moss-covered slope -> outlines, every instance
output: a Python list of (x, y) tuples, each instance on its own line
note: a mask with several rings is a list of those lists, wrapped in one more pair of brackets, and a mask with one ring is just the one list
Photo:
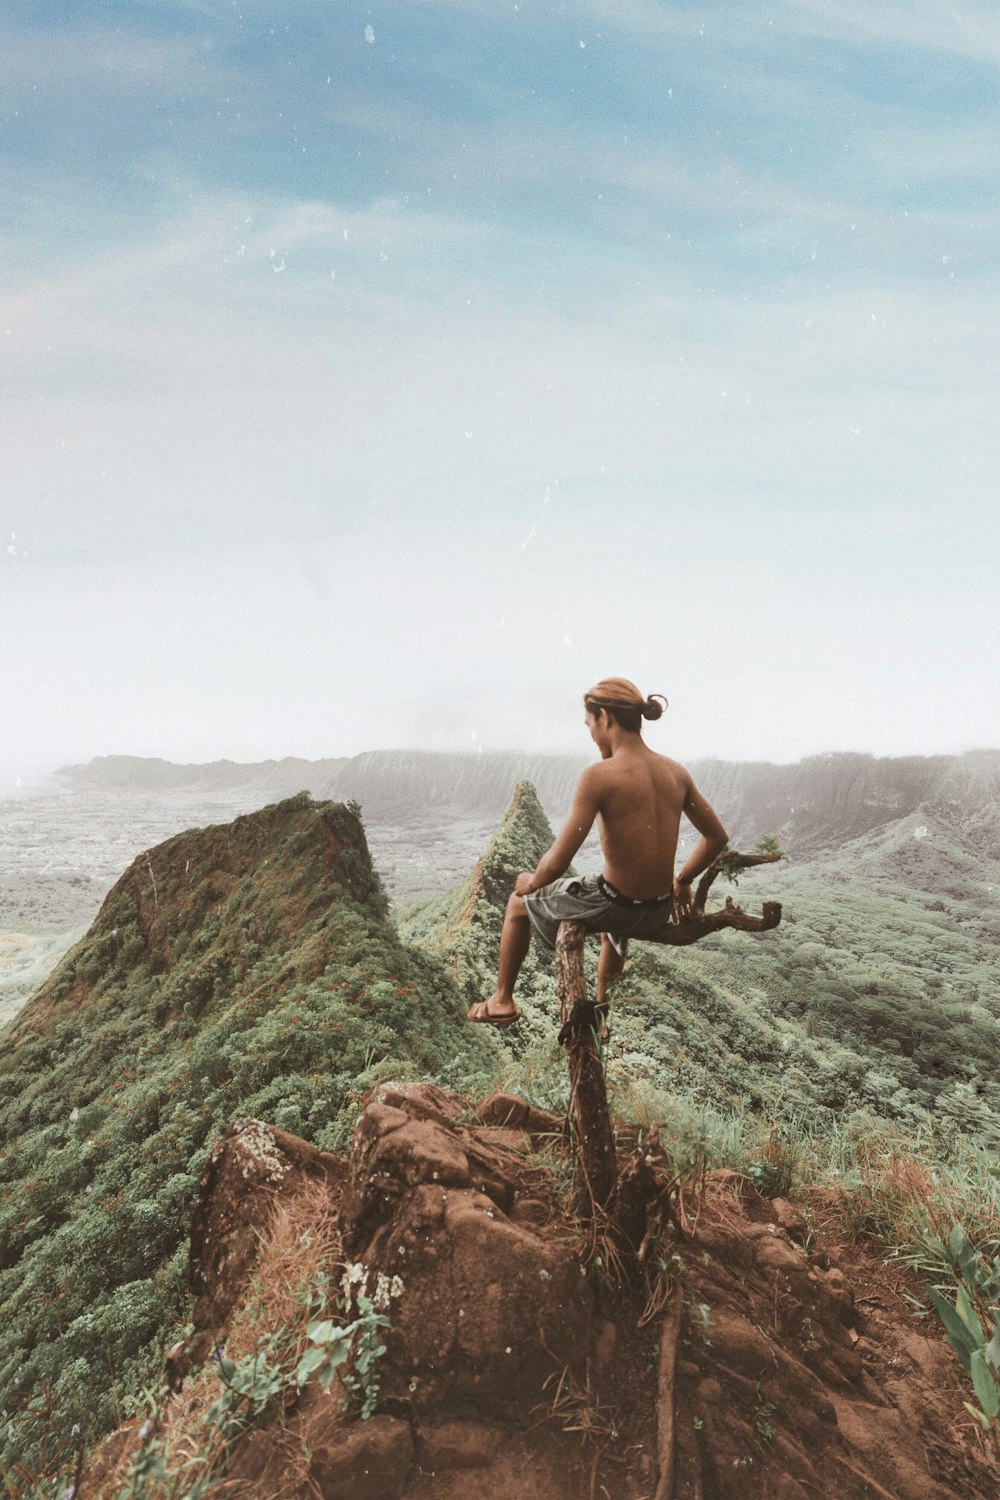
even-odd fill
[[(137, 858), (109, 894), (94, 925), (4, 1034), (0, 1063), (0, 1409), (17, 1414), (33, 1399), (48, 1399), (67, 1421), (107, 1426), (154, 1373), (181, 1307), (191, 1201), (210, 1141), (238, 1115), (257, 1115), (326, 1146), (342, 1141), (351, 1122), (350, 1098), (386, 1073), (443, 1079), (472, 1076), (492, 1062), (490, 1040), (466, 1024), (454, 983), (442, 964), (402, 942), (388, 916), (386, 897), (371, 863), (356, 808), (312, 801), (304, 794), (225, 825), (183, 833)], [(18, 1422), (14, 1442), (30, 1444), (31, 1422)]]

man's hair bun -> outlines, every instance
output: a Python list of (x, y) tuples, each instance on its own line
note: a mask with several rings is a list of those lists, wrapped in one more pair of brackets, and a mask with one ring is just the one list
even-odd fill
[(645, 699), (634, 683), (621, 677), (605, 678), (584, 695), (584, 703), (588, 711), (603, 709), (623, 728), (631, 733), (640, 733), (642, 719), (653, 720), (660, 718), (668, 703), (664, 695), (654, 694)]

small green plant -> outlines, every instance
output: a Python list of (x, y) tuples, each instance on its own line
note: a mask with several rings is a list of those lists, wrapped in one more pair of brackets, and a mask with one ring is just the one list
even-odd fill
[[(307, 1323), (305, 1349), (301, 1345), (301, 1335), (286, 1326), (258, 1339), (254, 1349), (234, 1360), (221, 1347), (213, 1354), (222, 1389), (203, 1414), (193, 1453), (182, 1459), (170, 1441), (164, 1396), (149, 1399), (150, 1414), (140, 1430), (140, 1447), (135, 1453), (119, 1500), (203, 1500), (226, 1482), (218, 1476), (221, 1462), (237, 1438), (265, 1420), (288, 1394), (293, 1397), (313, 1379), (327, 1392), (337, 1378), (344, 1392), (344, 1407), (356, 1405), (362, 1420), (370, 1418), (376, 1407), (379, 1389), (379, 1362), (387, 1349), (381, 1337), (390, 1324), (388, 1306), (404, 1291), (401, 1278), (378, 1272), (371, 1288), (372, 1271), (361, 1263), (348, 1263), (336, 1288), (326, 1272), (319, 1271), (301, 1292), (301, 1305), (307, 1314), (318, 1314)], [(335, 1316), (321, 1316), (330, 1309)]]
[(307, 1327), (308, 1346), (302, 1354), (295, 1371), (295, 1381), (300, 1388), (311, 1378), (317, 1379), (323, 1390), (327, 1392), (337, 1375), (345, 1389), (360, 1400), (360, 1416), (365, 1420), (374, 1413), (379, 1391), (378, 1364), (386, 1348), (381, 1339), (381, 1331), (391, 1326), (387, 1311), (391, 1300), (402, 1294), (403, 1284), (399, 1277), (378, 1273), (373, 1290), (369, 1291), (370, 1269), (357, 1262), (346, 1266), (341, 1282), (340, 1313), (348, 1317), (354, 1313), (350, 1322), (343, 1323), (331, 1318), (315, 1319)]
[(692, 1320), (692, 1327), (696, 1322), (703, 1345), (707, 1348), (711, 1348), (711, 1341), (708, 1336), (708, 1330), (711, 1325), (711, 1309), (707, 1303), (692, 1303), (687, 1307)]
[[(734, 885), (738, 884), (739, 875), (743, 873), (736, 861), (741, 857), (727, 843), (716, 862), (723, 877)], [(750, 852), (752, 856), (775, 856), (780, 860), (785, 860), (789, 857), (781, 848), (780, 842), (776, 836), (768, 835), (759, 839)]]
[(782, 1123), (771, 1126), (754, 1147), (759, 1155), (747, 1163), (746, 1174), (763, 1197), (788, 1197), (796, 1180), (802, 1156), (802, 1142), (797, 1130)]
[(663, 1312), (678, 1281), (683, 1282), (686, 1270), (683, 1257), (675, 1251), (667, 1252), (662, 1242), (655, 1246), (653, 1252), (641, 1262), (646, 1302), (637, 1322), (637, 1327), (643, 1327)]
[(761, 1453), (773, 1442), (775, 1430), (770, 1418), (777, 1409), (775, 1405), (764, 1396), (761, 1390), (760, 1380), (754, 1382), (755, 1388), (755, 1396), (753, 1409), (754, 1427), (754, 1442)]
[[(223, 1493), (227, 1484), (214, 1473), (223, 1449), (217, 1438), (205, 1449), (179, 1460), (161, 1431), (158, 1406), (156, 1415), (147, 1419), (140, 1430), (141, 1445), (133, 1457), (123, 1489), (119, 1492), (118, 1500), (205, 1500), (211, 1493)], [(73, 1500), (64, 1494), (58, 1500)]]
[(151, 1493), (150, 1486), (162, 1486), (168, 1478), (163, 1442), (156, 1434), (152, 1421), (148, 1420), (144, 1425), (146, 1432), (141, 1446), (134, 1456), (130, 1468), (125, 1488), (119, 1500), (144, 1500)]
[(218, 1373), (223, 1389), (205, 1414), (205, 1423), (218, 1429), (225, 1443), (232, 1441), (246, 1428), (253, 1425), (280, 1394), (287, 1383), (287, 1374), (281, 1367), (270, 1363), (264, 1345), (275, 1346), (276, 1338), (268, 1338), (255, 1350), (238, 1361), (231, 1360), (221, 1350), (217, 1352)]
[(557, 1379), (554, 1373), (547, 1378), (545, 1387), (556, 1381), (553, 1397), (548, 1415), (559, 1422), (564, 1432), (579, 1434), (598, 1445), (601, 1451), (618, 1439), (621, 1429), (621, 1418), (615, 1409), (598, 1401), (591, 1384), (589, 1365), (582, 1384), (566, 1365)]
[[(928, 1249), (949, 1264), (957, 1283), (954, 1306), (943, 1294), (941, 1288), (930, 1288), (929, 1296), (945, 1327), (947, 1340), (970, 1376), (979, 1405), (962, 1402), (995, 1445), (1000, 1447), (1000, 1257), (995, 1257), (989, 1266), (970, 1243), (961, 1224), (955, 1223), (946, 1246), (937, 1236), (928, 1235)], [(989, 1331), (984, 1331), (983, 1318)]]

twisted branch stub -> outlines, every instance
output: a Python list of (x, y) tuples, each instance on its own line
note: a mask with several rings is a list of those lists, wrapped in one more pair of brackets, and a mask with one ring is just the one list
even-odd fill
[(690, 944), (711, 933), (727, 928), (745, 931), (768, 931), (780, 924), (782, 909), (778, 902), (764, 902), (761, 917), (750, 916), (727, 895), (723, 908), (709, 913), (705, 911), (706, 900), (713, 883), (720, 874), (731, 874), (744, 869), (781, 860), (785, 856), (779, 851), (751, 854), (728, 851), (717, 858), (698, 880), (690, 915), (673, 925), (661, 941), (668, 945), (681, 946)]

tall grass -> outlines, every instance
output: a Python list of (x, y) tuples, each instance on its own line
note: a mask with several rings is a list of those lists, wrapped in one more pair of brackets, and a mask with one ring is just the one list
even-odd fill
[[(990, 1149), (978, 1140), (956, 1137), (943, 1152), (931, 1132), (913, 1129), (860, 1110), (821, 1126), (806, 1113), (775, 1120), (742, 1103), (726, 1106), (712, 1102), (702, 1090), (668, 1089), (644, 1079), (616, 1077), (609, 1078), (609, 1102), (613, 1114), (640, 1126), (658, 1125), (661, 1144), (675, 1157), (674, 1170), (694, 1169), (704, 1159), (710, 1168), (730, 1168), (747, 1177), (764, 1195), (803, 1199), (811, 1188), (832, 1188), (846, 1229), (882, 1242), (888, 1258), (904, 1259), (929, 1280), (944, 1273), (947, 1267), (929, 1258), (928, 1243), (931, 1236), (947, 1242), (953, 1225), (961, 1222), (970, 1241), (990, 1259), (1000, 1251), (1000, 1167)], [(534, 1048), (495, 1078), (495, 1084), (558, 1112), (566, 1099), (564, 1055), (554, 1044), (551, 1048)]]

